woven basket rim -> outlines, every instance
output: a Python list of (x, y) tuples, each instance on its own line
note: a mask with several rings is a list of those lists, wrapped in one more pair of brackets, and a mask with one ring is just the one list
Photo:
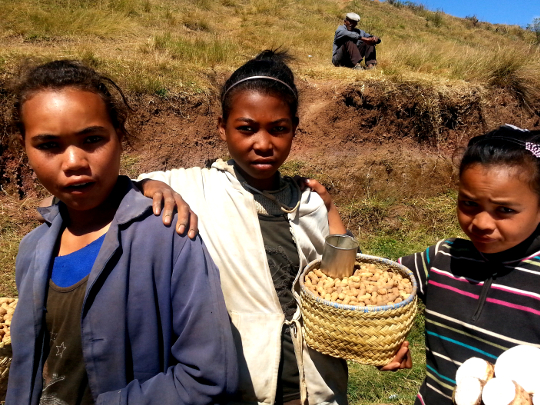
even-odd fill
[(366, 313), (371, 312), (380, 312), (399, 308), (409, 304), (413, 301), (417, 294), (417, 282), (411, 270), (399, 263), (386, 258), (358, 253), (356, 257), (356, 261), (362, 261), (362, 259), (379, 262), (389, 266), (397, 268), (408, 276), (413, 288), (412, 292), (406, 300), (396, 304), (381, 306), (358, 306), (346, 305), (322, 299), (304, 286), (305, 275), (308, 270), (311, 271), (311, 267), (318, 263), (320, 263), (321, 259), (316, 259), (309, 263), (304, 269), (299, 280), (301, 289), (303, 293), (308, 295), (313, 299), (322, 304), (336, 308), (346, 310), (362, 312)]

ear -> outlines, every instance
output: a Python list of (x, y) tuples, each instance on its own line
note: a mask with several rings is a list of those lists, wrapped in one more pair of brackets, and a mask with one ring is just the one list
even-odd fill
[(18, 136), (17, 134), (17, 139), (20, 144), (20, 145), (24, 150), (25, 148), (25, 141), (23, 135), (19, 132)]
[(119, 141), (120, 147), (121, 152), (123, 152), (123, 143), (122, 143), (124, 136), (123, 132), (119, 129), (116, 129), (116, 133)]
[(220, 138), (224, 141), (226, 141), (226, 122), (224, 121), (222, 116), (219, 116), (218, 119), (218, 129)]

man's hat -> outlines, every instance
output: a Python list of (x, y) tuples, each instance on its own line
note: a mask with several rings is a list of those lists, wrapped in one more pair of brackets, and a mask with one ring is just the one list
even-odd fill
[(352, 21), (359, 22), (360, 20), (360, 16), (358, 14), (354, 13), (347, 13), (345, 17), (349, 20)]

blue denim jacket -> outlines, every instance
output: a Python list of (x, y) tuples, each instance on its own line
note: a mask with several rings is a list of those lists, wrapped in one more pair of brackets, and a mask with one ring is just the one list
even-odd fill
[[(164, 227), (160, 218), (152, 215), (151, 200), (142, 195), (127, 178), (120, 176), (117, 184), (125, 193), (89, 276), (81, 317), (81, 331), (84, 357), (91, 391), (96, 404), (200, 404), (225, 403), (237, 387), (237, 362), (230, 324), (220, 286), (219, 273), (200, 238), (193, 240), (176, 234), (174, 227)], [(40, 211), (47, 222), (25, 236), (20, 245), (16, 266), (16, 282), (20, 296), (11, 327), (13, 353), (6, 404), (38, 404), (42, 389), (43, 347), (45, 331), (44, 317), (50, 270), (56, 243), (63, 228), (63, 221), (58, 204)]]

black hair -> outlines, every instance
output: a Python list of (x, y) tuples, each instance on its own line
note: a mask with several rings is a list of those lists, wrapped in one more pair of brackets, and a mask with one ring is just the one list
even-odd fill
[[(36, 93), (43, 90), (59, 90), (69, 87), (94, 93), (100, 96), (105, 103), (106, 109), (114, 128), (126, 139), (130, 135), (125, 126), (130, 111), (132, 111), (122, 91), (114, 81), (107, 77), (100, 74), (80, 61), (70, 60), (58, 60), (32, 67), (26, 68), (20, 80), (12, 86), (15, 99), (12, 114), (12, 124), (24, 138), (25, 133), (24, 124), (22, 120), (22, 105)], [(111, 87), (122, 97), (114, 97), (111, 93)]]
[[(294, 82), (294, 74), (287, 64), (292, 58), (286, 51), (272, 50), (266, 50), (247, 62), (235, 71), (225, 83), (221, 90), (222, 116), (225, 122), (232, 108), (232, 99), (234, 95), (241, 91), (255, 91), (279, 96), (288, 104), (292, 116), (296, 119), (298, 108), (298, 91)], [(254, 76), (267, 76), (277, 80), (260, 78), (244, 80)]]
[(470, 140), (462, 158), (459, 169), (460, 178), (465, 169), (476, 164), (484, 166), (502, 166), (522, 168), (526, 169), (524, 174), (529, 174), (529, 182), (532, 190), (540, 196), (540, 131), (528, 131), (506, 125), (484, 135), (475, 137)]

